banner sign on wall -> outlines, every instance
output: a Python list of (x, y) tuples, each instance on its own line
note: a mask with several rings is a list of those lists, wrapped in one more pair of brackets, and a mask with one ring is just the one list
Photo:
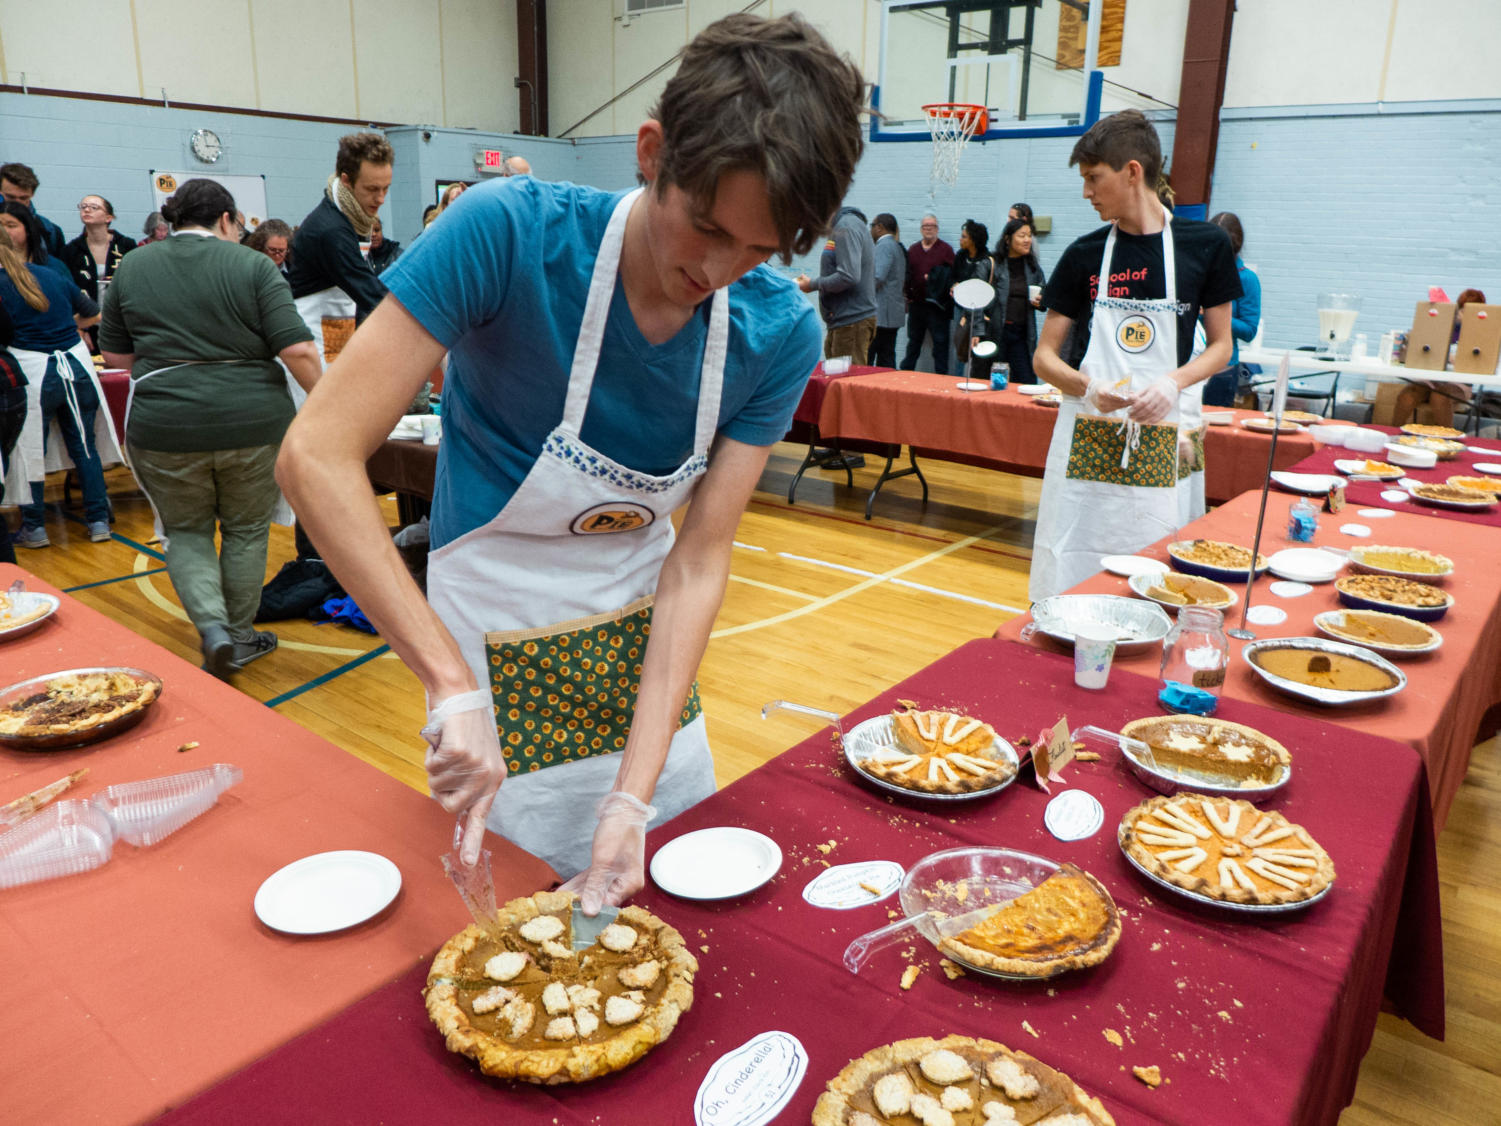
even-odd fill
[(192, 179), (206, 179), (218, 183), (231, 193), (239, 210), (244, 214), (246, 231), (253, 231), (268, 217), (264, 175), (216, 175), (196, 171), (150, 170), (153, 210), (159, 211), (166, 199), (172, 195), (182, 183)]

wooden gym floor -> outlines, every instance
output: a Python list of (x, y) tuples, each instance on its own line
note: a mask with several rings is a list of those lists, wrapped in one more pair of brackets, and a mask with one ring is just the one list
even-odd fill
[[(935, 462), (923, 465), (932, 492), (926, 508), (911, 477), (885, 486), (871, 522), (862, 519), (866, 492), (878, 473), (874, 457), (846, 489), (843, 472), (811, 471), (800, 484), (796, 506), (786, 504), (786, 491), (802, 448), (779, 444), (738, 530), (731, 580), (699, 677), (722, 786), (815, 732), (819, 721), (784, 712), (762, 721), (759, 709), (769, 700), (786, 699), (844, 713), (973, 637), (985, 636), (1027, 605), (1026, 588), (1039, 481)], [(1437, 1043), (1390, 1016), (1382, 1016), (1363, 1066), (1355, 1101), (1340, 1119), (1343, 1126), (1401, 1123), (1468, 1124), (1497, 1121), (1501, 1098), (1501, 884), (1501, 737), (1479, 745), (1438, 847), (1444, 918), (1448, 1039)], [(415, 679), (378, 639), (344, 627), (275, 622), (281, 648), (238, 675), (237, 687), (334, 743), (425, 793), (422, 760), (423, 695)], [(91, 544), (75, 510), (64, 511), (58, 477), (49, 491), (48, 550), (18, 550), (20, 565), (177, 654), (198, 662), (197, 637), (178, 604), (152, 537), (151, 512), (125, 469), (107, 474), (117, 518), (111, 542)], [(273, 527), (267, 577), (295, 555), (290, 530)], [(386, 501), (388, 520), (396, 521), (394, 501)]]

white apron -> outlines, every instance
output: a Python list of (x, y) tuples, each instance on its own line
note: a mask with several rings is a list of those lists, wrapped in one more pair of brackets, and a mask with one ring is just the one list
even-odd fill
[(4, 486), (3, 502), (9, 504), (31, 504), (30, 482), (44, 482), (47, 473), (74, 467), (56, 421), (52, 423), (50, 439), (44, 442), (41, 405), (42, 385), (49, 366), (56, 363), (67, 393), (65, 408), (72, 413), (76, 426), (86, 446), (90, 444), (90, 435), (84, 431), (72, 386), (80, 371), (93, 384), (99, 404), (92, 435), (92, 445), (105, 469), (124, 461), (106, 398), (97, 377), (87, 346), (81, 340), (67, 349), (43, 352), (11, 348), (27, 380), (27, 415), (11, 458)]
[[(428, 600), (458, 644), (480, 685), (491, 688), (509, 768), (521, 735), (505, 731), (516, 693), (541, 693), (554, 676), (550, 641), (530, 642), (508, 635), (550, 632), (579, 640), (602, 621), (643, 613), (641, 600), (652, 596), (674, 536), (670, 515), (689, 500), (704, 471), (717, 424), (729, 325), (728, 294), (723, 288), (714, 293), (701, 375), (692, 456), (672, 474), (657, 478), (626, 468), (586, 446), (580, 438), (616, 278), (625, 223), (640, 189), (625, 196), (614, 210), (597, 257), (571, 369), (563, 418), (547, 438), (537, 462), (498, 515), (429, 555)], [(591, 750), (534, 753), (526, 765), (508, 774), (490, 814), (489, 827), (546, 861), (566, 879), (589, 865), (595, 802), (612, 788), (620, 763), (614, 752), (622, 742)], [(678, 728), (653, 798), (659, 824), (714, 792), (713, 766), (701, 713)], [(557, 747), (582, 737), (558, 724)], [(587, 728), (593, 717), (576, 712)], [(689, 706), (697, 712), (696, 685)]]
[(1205, 429), (1202, 414), (1202, 397), (1204, 385), (1201, 381), (1180, 392), (1179, 404), (1179, 434), (1189, 442), (1195, 452), (1197, 462), (1191, 467), (1186, 464), (1180, 465), (1178, 486), (1179, 528), (1206, 514), (1204, 446)]
[[(355, 327), (356, 305), (340, 288), (334, 287), (293, 299), (295, 307), (312, 335), (321, 365), (325, 368), (340, 351)], [(300, 410), (308, 395), (287, 370), (286, 379), (296, 409)]]
[[(1028, 592), (1033, 603), (1067, 590), (1100, 570), (1100, 558), (1107, 554), (1132, 554), (1175, 530), (1179, 519), (1177, 460), (1179, 407), (1157, 425), (1141, 426), (1128, 422), (1125, 410), (1106, 417), (1091, 412), (1078, 396), (1064, 395), (1055, 424), (1041, 490)], [(1120, 391), (1139, 392), (1178, 368), (1176, 278), (1170, 214), (1164, 212), (1163, 244), (1165, 295), (1163, 299), (1141, 300), (1109, 297), (1109, 277), (1116, 236), (1114, 226), (1107, 237), (1100, 272), (1100, 287), (1090, 320), (1090, 341), (1079, 370), (1087, 377), (1127, 383)]]

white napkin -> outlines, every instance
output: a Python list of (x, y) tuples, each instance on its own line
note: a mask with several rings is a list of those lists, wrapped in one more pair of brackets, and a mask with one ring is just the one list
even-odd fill
[(389, 439), (422, 440), (422, 415), (404, 415), (389, 435)]

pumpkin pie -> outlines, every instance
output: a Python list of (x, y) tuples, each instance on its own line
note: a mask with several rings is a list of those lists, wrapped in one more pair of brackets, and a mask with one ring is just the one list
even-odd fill
[(1440, 637), (1437, 631), (1423, 623), (1403, 616), (1368, 610), (1347, 610), (1339, 612), (1330, 612), (1317, 616), (1314, 623), (1323, 631), (1345, 641), (1379, 647), (1389, 650), (1424, 651), (1433, 647), (1436, 639)]
[(1041, 977), (1102, 963), (1113, 950), (1121, 934), (1121, 919), (1111, 895), (1097, 879), (1072, 864), (1065, 864), (1036, 887), (998, 907), (968, 929), (940, 939), (938, 948), (950, 957), (973, 966), (1011, 975)]
[(1136, 863), (1155, 878), (1202, 898), (1237, 904), (1292, 905), (1312, 899), (1332, 885), (1335, 873), (1331, 859), (1302, 826), (1290, 822), (1279, 812), (1260, 810), (1247, 801), (1180, 793), (1172, 797), (1155, 797), (1128, 811), (1121, 823), (1121, 846)]
[(1464, 432), (1452, 427), (1428, 424), (1409, 423), (1400, 428), (1403, 434), (1408, 435), (1439, 439), (1460, 439), (1464, 438)]
[(952, 1035), (942, 1039), (912, 1038), (877, 1047), (851, 1062), (830, 1081), (813, 1110), (812, 1126), (995, 1126), (1018, 1123), (1045, 1126), (1113, 1126), (1114, 1120), (1099, 1100), (1088, 1095), (1068, 1077), (1027, 1054), (986, 1039)]
[(159, 695), (160, 683), (154, 680), (144, 680), (122, 669), (101, 672), (67, 673), (49, 679), (41, 689), (0, 708), (0, 734), (16, 736), (52, 736), (79, 733), (114, 722), (149, 707)]
[(1217, 785), (1252, 788), (1270, 785), (1284, 777), (1291, 763), (1289, 751), (1275, 740), (1250, 727), (1214, 718), (1184, 715), (1150, 717), (1129, 722), (1121, 731), (1124, 736), (1147, 744), (1157, 765), (1176, 771), (1186, 771), (1213, 781)]
[(895, 745), (880, 748), (859, 761), (860, 767), (872, 776), (907, 789), (925, 793), (958, 794), (997, 787), (1015, 775), (1015, 765), (1002, 753), (995, 728), (980, 720), (950, 710), (896, 710), (890, 718)]
[(431, 967), (425, 992), (427, 1010), (450, 1050), (473, 1058), (485, 1074), (545, 1085), (586, 1081), (626, 1068), (671, 1034), (681, 1014), (691, 1007), (697, 965), (677, 930), (640, 907), (625, 907), (594, 943), (579, 952), (571, 949), (573, 895), (561, 892), (541, 892), (505, 904), (489, 931), (472, 924), (443, 945)]
[(1213, 608), (1223, 608), (1232, 604), (1235, 596), (1227, 587), (1210, 579), (1174, 572), (1164, 572), (1154, 576), (1152, 585), (1146, 588), (1146, 597), (1159, 602), (1177, 606), (1203, 606)]

